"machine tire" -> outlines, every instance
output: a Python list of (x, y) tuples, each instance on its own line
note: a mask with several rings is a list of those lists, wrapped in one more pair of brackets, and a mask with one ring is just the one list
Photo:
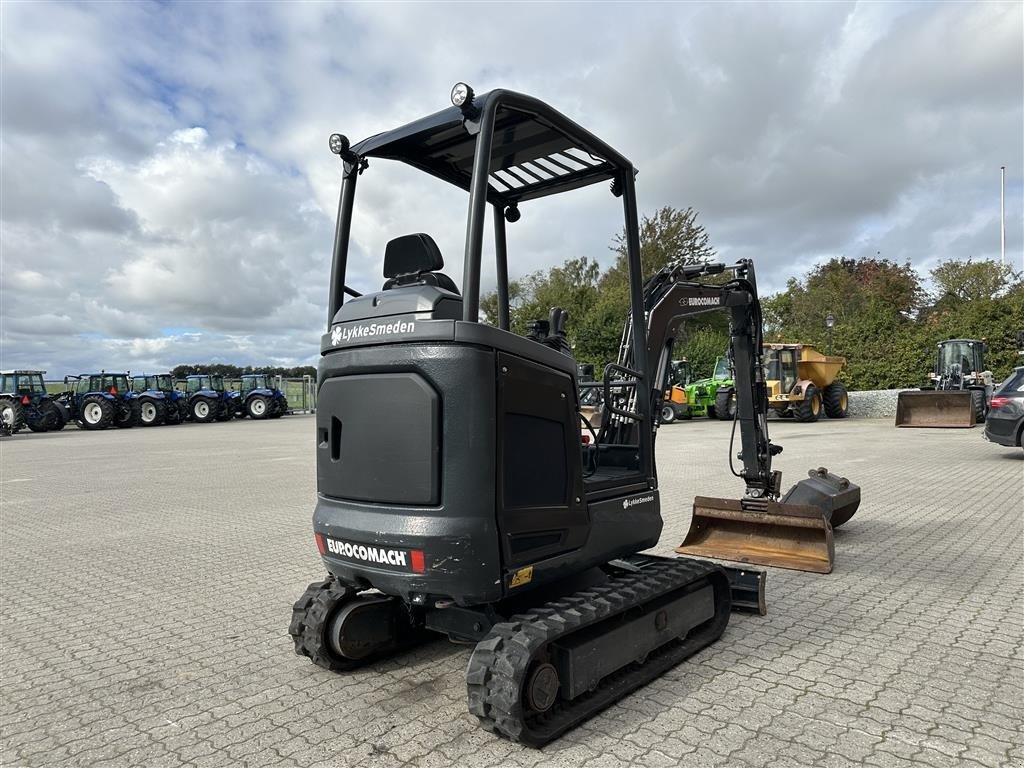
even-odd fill
[(79, 411), (80, 415), (79, 424), (84, 430), (101, 430), (109, 428), (113, 423), (115, 416), (115, 404), (102, 395), (88, 395), (83, 398)]
[(270, 418), (279, 418), (288, 412), (289, 405), (287, 400), (283, 395), (277, 402), (270, 415)]
[(706, 414), (707, 418), (712, 419), (718, 419), (717, 412), (717, 408), (713, 405), (709, 405), (706, 409)]
[(830, 418), (846, 418), (848, 415), (848, 394), (845, 385), (838, 381), (834, 381), (824, 389), (823, 395), (823, 404), (826, 415)]
[(24, 408), (19, 398), (4, 396), (0, 398), (0, 418), (3, 424), (3, 430), (11, 434), (15, 434), (25, 426)]
[(716, 394), (716, 399), (715, 412), (718, 419), (728, 421), (734, 420), (736, 413), (736, 405), (734, 388), (728, 387), (723, 387), (718, 390)]
[(659, 420), (661, 424), (668, 424), (673, 423), (676, 419), (676, 415), (674, 407), (670, 404), (664, 404), (661, 409), (659, 416)]
[(219, 409), (217, 412), (216, 420), (221, 422), (230, 421), (234, 415), (234, 404), (226, 400), (222, 399), (214, 405), (214, 409)]
[(288, 631), (293, 640), (296, 654), (308, 657), (313, 663), (330, 671), (341, 672), (359, 666), (360, 662), (344, 658), (333, 650), (326, 634), (332, 618), (342, 605), (356, 595), (355, 591), (342, 585), (332, 576), (324, 580), (311, 583), (293, 606), (292, 616)]
[(250, 416), (253, 420), (260, 420), (268, 418), (271, 414), (272, 409), (272, 405), (269, 399), (262, 395), (253, 395), (244, 406), (243, 414)]
[(167, 413), (166, 404), (162, 401), (147, 397), (139, 401), (139, 417), (138, 422), (140, 426), (147, 427), (160, 425), (165, 422)]
[(985, 394), (984, 390), (978, 389), (971, 389), (971, 394), (972, 406), (976, 423), (984, 423), (986, 419), (986, 411)]
[(203, 396), (196, 396), (190, 404), (189, 409), (192, 420), (199, 423), (208, 423), (214, 421), (217, 417), (217, 403), (210, 398)]
[(35, 419), (25, 421), (31, 431), (39, 433), (40, 432), (55, 431), (63, 428), (63, 420), (61, 412), (57, 405), (51, 401), (45, 401), (38, 406), (36, 413), (38, 415)]
[(140, 423), (141, 406), (138, 399), (131, 399), (119, 404), (115, 406), (115, 423), (118, 428), (131, 428)]
[(165, 401), (165, 409), (164, 425), (172, 425), (179, 424), (182, 420), (183, 415), (179, 407), (178, 401)]
[(59, 417), (59, 421), (52, 431), (61, 431), (67, 424), (69, 420), (69, 410), (66, 404), (60, 401), (54, 401), (54, 406), (56, 409)]
[(808, 384), (805, 390), (803, 400), (793, 404), (792, 409), (795, 420), (799, 422), (805, 423), (817, 421), (822, 411), (822, 403), (821, 396), (816, 387), (812, 384)]

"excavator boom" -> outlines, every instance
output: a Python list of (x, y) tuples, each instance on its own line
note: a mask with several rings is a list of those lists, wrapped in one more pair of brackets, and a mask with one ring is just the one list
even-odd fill
[[(740, 435), (740, 469), (731, 471), (745, 483), (745, 493), (739, 500), (696, 496), (689, 533), (676, 553), (826, 573), (832, 570), (834, 558), (832, 530), (852, 518), (860, 503), (860, 488), (823, 468), (815, 470), (781, 497), (781, 472), (772, 469), (772, 457), (783, 449), (770, 441), (767, 422), (768, 402), (762, 357), (762, 319), (752, 262), (744, 260), (730, 267), (722, 264), (668, 265), (647, 282), (643, 291), (647, 323), (647, 358), (639, 365), (648, 372), (645, 380), (656, 384), (650, 396), (657, 397), (662, 390), (676, 337), (685, 318), (710, 311), (727, 310), (730, 314), (730, 354), (735, 372), (736, 418), (732, 429)], [(638, 369), (631, 355), (630, 330), (628, 321), (617, 369), (625, 372)], [(636, 423), (620, 417), (613, 408), (609, 429), (637, 427)], [(619, 410), (624, 414), (631, 410), (627, 401)], [(725, 273), (730, 279), (706, 279)], [(730, 466), (732, 470), (732, 444), (730, 440)]]

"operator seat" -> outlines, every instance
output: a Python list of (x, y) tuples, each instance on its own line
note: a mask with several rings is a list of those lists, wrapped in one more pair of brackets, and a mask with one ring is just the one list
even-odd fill
[(386, 247), (383, 272), (386, 279), (383, 290), (412, 285), (431, 285), (459, 296), (459, 290), (452, 279), (439, 271), (444, 265), (442, 256), (436, 243), (427, 233), (417, 233), (398, 237), (388, 242)]

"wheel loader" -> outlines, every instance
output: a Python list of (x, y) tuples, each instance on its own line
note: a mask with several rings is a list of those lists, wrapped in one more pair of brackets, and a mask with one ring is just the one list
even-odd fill
[(917, 391), (905, 391), (898, 394), (895, 426), (900, 427), (953, 428), (970, 428), (984, 422), (994, 387), (993, 374), (985, 368), (984, 356), (987, 346), (984, 340), (970, 339), (952, 339), (938, 343), (935, 366), (929, 374), (930, 384)]
[[(451, 107), (352, 145), (341, 133), (330, 136), (330, 150), (340, 158), (342, 182), (332, 260), (326, 331), (321, 340), (315, 439), (317, 483), (312, 535), (328, 575), (310, 585), (293, 607), (289, 631), (298, 654), (339, 673), (404, 649), (434, 632), (474, 646), (466, 673), (468, 707), (486, 729), (539, 748), (721, 637), (736, 604), (734, 572), (707, 561), (640, 554), (658, 543), (663, 527), (655, 459), (657, 418), (681, 310), (712, 304), (731, 312), (745, 496), (737, 500), (703, 499), (702, 505), (764, 530), (828, 528), (833, 507), (844, 515), (859, 502), (859, 488), (825, 471), (797, 485), (791, 502), (779, 501), (780, 473), (770, 468), (778, 449), (767, 437), (765, 388), (760, 365), (761, 318), (752, 265), (671, 265), (646, 282), (642, 273), (634, 167), (625, 155), (536, 98), (501, 89), (478, 96), (461, 82), (451, 92)], [(565, 336), (562, 309), (525, 338), (510, 332), (507, 225), (519, 220), (528, 204), (593, 184), (606, 184), (622, 206), (631, 304), (617, 361), (605, 367), (599, 386), (605, 415), (592, 443), (581, 444), (578, 370)], [(443, 272), (446, 261), (429, 233), (398, 234), (384, 247), (381, 289), (363, 294), (345, 284), (357, 186), (373, 182), (376, 162), (398, 161), (469, 193), (460, 285)], [(482, 255), (489, 208), (498, 301), (496, 328), (480, 322)], [(701, 287), (699, 278), (731, 275), (727, 284)]]

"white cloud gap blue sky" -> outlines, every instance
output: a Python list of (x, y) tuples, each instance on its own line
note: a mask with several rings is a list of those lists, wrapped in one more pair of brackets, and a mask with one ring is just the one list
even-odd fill
[[(315, 362), (323, 323), (340, 170), (325, 141), (336, 130), (355, 140), (445, 107), (452, 82), (464, 79), (480, 91), (503, 86), (539, 96), (605, 138), (637, 165), (641, 213), (667, 205), (697, 208), (722, 259), (755, 258), (763, 290), (780, 290), (787, 278), (833, 256), (881, 255), (926, 271), (942, 258), (999, 258), (999, 165), (1007, 166), (1007, 257), (1021, 268), (1024, 57), (1022, 4), (1014, 3), (628, 4), (99, 4), (9, 3), (2, 4), (2, 168), (0, 210), (1, 366), (43, 367), (56, 377), (98, 367), (154, 370), (194, 361), (289, 365)], [(460, 279), (466, 195), (381, 160), (362, 178), (349, 281), (364, 290), (378, 287), (384, 243), (398, 234), (425, 229), (438, 239), (453, 277)], [(523, 206), (523, 221), (509, 227), (511, 270), (514, 276), (585, 254), (607, 263), (622, 209), (602, 186)]]

